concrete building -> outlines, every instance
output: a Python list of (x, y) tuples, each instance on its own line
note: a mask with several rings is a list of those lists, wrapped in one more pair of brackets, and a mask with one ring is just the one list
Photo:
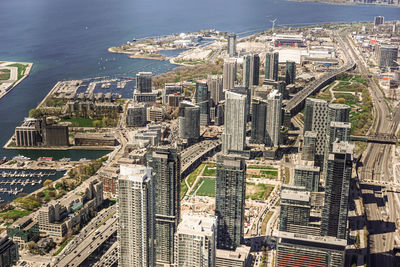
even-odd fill
[(221, 75), (208, 75), (207, 83), (209, 92), (210, 92), (210, 98), (212, 101), (213, 106), (217, 105), (220, 101), (224, 100), (223, 85), (223, 76)]
[(179, 107), (180, 102), (184, 101), (185, 99), (186, 98), (182, 95), (178, 94), (171, 94), (167, 96), (167, 105), (171, 107)]
[(317, 133), (312, 131), (306, 131), (304, 134), (304, 140), (302, 153), (301, 158), (302, 156), (302, 160), (310, 161), (314, 161), (315, 157)]
[(139, 72), (136, 76), (136, 86), (135, 93), (151, 93), (152, 91), (152, 73), (150, 72)]
[(349, 199), (350, 181), (352, 173), (353, 155), (354, 145), (347, 142), (341, 142), (339, 143), (334, 143), (332, 151), (328, 158), (328, 162), (326, 182), (325, 193), (325, 204), (323, 208), (321, 230), (321, 234), (324, 236), (333, 236), (342, 239), (347, 239), (347, 222)]
[(245, 56), (243, 63), (243, 86), (247, 88), (248, 88), (259, 85), (259, 77), (260, 59), (258, 54), (253, 54), (255, 55), (251, 55)]
[(17, 266), (16, 265), (19, 259), (18, 246), (18, 245), (11, 240), (6, 236), (7, 237), (2, 237), (0, 240), (0, 266), (5, 267)]
[(210, 97), (208, 89), (207, 83), (197, 82), (196, 84), (195, 99), (196, 105), (198, 105), (200, 109), (200, 125), (205, 126), (209, 124), (210, 120)]
[(200, 107), (188, 101), (184, 101), (180, 103), (179, 108), (178, 118), (179, 124), (179, 138), (186, 140), (190, 143), (196, 142), (200, 136)]
[(277, 52), (271, 52), (266, 54), (265, 69), (265, 79), (274, 80), (274, 81), (278, 81), (279, 61), (279, 53)]
[(220, 249), (224, 249), (235, 250), (240, 244), (243, 238), (245, 196), (246, 174), (246, 166), (245, 159), (242, 157), (234, 155), (227, 155), (221, 154), (217, 156), (216, 177), (216, 199), (215, 214), (218, 218), (217, 247)]
[(118, 142), (115, 136), (105, 133), (91, 133), (89, 132), (85, 133), (81, 133), (79, 132), (75, 134), (74, 139), (75, 146), (114, 146), (118, 145)]
[(98, 173), (99, 179), (102, 182), (103, 186), (103, 193), (115, 198), (117, 195), (117, 185), (120, 169), (119, 167), (107, 166), (108, 167), (103, 167), (99, 169)]
[(162, 103), (164, 104), (168, 103), (168, 95), (178, 94), (182, 94), (183, 92), (183, 87), (181, 83), (165, 83), (164, 87), (162, 90)]
[(224, 131), (222, 135), (222, 150), (225, 155), (230, 151), (243, 151), (245, 148), (246, 127), (248, 111), (247, 102), (247, 96), (229, 91), (225, 93), (225, 113), (224, 119), (225, 123), (224, 127)]
[(127, 108), (126, 119), (126, 125), (129, 127), (140, 127), (145, 126), (147, 121), (146, 116), (146, 105), (144, 104), (140, 104), (136, 103), (134, 104), (129, 104)]
[(398, 68), (397, 57), (398, 59), (398, 51), (399, 47), (395, 45), (383, 44), (378, 44), (376, 50), (376, 54), (378, 65), (381, 70), (393, 70)]
[(267, 101), (261, 98), (256, 97), (252, 99), (252, 113), (251, 128), (251, 132), (250, 143), (259, 144), (265, 144), (266, 142), (266, 133), (267, 111)]
[(180, 218), (180, 189), (181, 175), (180, 170), (181, 166), (180, 157), (175, 149), (167, 147), (151, 147), (146, 155), (147, 165), (153, 168), (154, 172), (155, 208), (156, 244), (156, 258), (157, 264), (173, 264), (174, 260), (174, 238)]
[(275, 147), (279, 146), (281, 123), (282, 125), (282, 96), (278, 90), (274, 90), (268, 95), (267, 100), (267, 108), (266, 131), (266, 145), (271, 147)]
[(218, 104), (216, 107), (215, 124), (215, 125), (219, 126), (224, 124), (224, 107), (225, 101), (223, 101), (219, 103)]
[(236, 34), (232, 33), (228, 35), (228, 41), (227, 50), (227, 54), (231, 57), (235, 57), (237, 55), (236, 48), (237, 38)]
[(147, 107), (146, 112), (147, 121), (154, 122), (162, 122), (164, 118), (164, 110), (162, 107), (150, 106), (151, 107)]
[(350, 106), (349, 106), (345, 104), (340, 104), (334, 103), (328, 105), (329, 111), (329, 122), (335, 121), (340, 122), (349, 122), (350, 114)]
[(238, 247), (233, 251), (229, 250), (217, 249), (216, 256), (216, 267), (248, 267), (252, 266), (252, 255), (250, 254), (250, 250), (251, 248), (247, 246), (242, 245)]
[(155, 266), (155, 216), (154, 211), (155, 207), (154, 198), (154, 178), (152, 174), (152, 169), (139, 165), (120, 165), (120, 175), (118, 181), (118, 200), (117, 204), (118, 224), (118, 266), (123, 267), (137, 266), (140, 267), (151, 267)]
[(38, 222), (40, 232), (60, 240), (63, 237), (77, 225), (79, 225), (89, 218), (91, 213), (97, 210), (99, 206), (103, 203), (103, 186), (96, 176), (93, 176), (85, 181), (77, 188), (58, 200), (54, 200), (42, 206), (39, 210), (36, 218)]
[(374, 19), (374, 26), (378, 26), (384, 24), (384, 17), (382, 16), (375, 16)]
[(148, 93), (144, 93), (136, 92), (135, 90), (133, 97), (134, 101), (138, 103), (155, 103), (157, 98), (157, 94), (155, 93), (150, 92)]
[(318, 192), (319, 187), (320, 173), (320, 168), (315, 166), (296, 165), (295, 170), (295, 174), (294, 176), (295, 180), (294, 184), (297, 186), (304, 186), (307, 191)]
[(317, 166), (323, 167), (323, 162), (324, 154), (326, 143), (326, 135), (327, 127), (329, 120), (329, 110), (327, 101), (311, 98), (307, 98), (305, 103), (304, 122), (304, 133), (307, 131), (312, 131), (316, 133), (315, 148), (315, 162)]
[(329, 267), (335, 267), (344, 266), (345, 262), (345, 248), (347, 244), (346, 240), (334, 238), (335, 237), (324, 237), (292, 233), (280, 231), (278, 234), (277, 254), (276, 256), (275, 267), (289, 267), (287, 266), (296, 267), (312, 266)]
[(237, 62), (235, 58), (224, 59), (223, 76), (223, 91), (231, 90), (235, 86), (235, 82), (237, 79), (237, 75), (236, 77), (237, 71)]
[(284, 231), (291, 232), (291, 228), (296, 229), (296, 227), (291, 226), (307, 226), (309, 222), (311, 206), (310, 205), (310, 192), (304, 191), (297, 191), (286, 189), (282, 189), (281, 193), (280, 212), (279, 231)]
[(296, 76), (296, 63), (293, 61), (287, 61), (286, 64), (286, 69), (285, 80), (287, 85), (296, 83), (295, 82)]
[(184, 215), (178, 227), (175, 237), (175, 266), (196, 267), (215, 267), (216, 248), (217, 219), (213, 216), (189, 215)]

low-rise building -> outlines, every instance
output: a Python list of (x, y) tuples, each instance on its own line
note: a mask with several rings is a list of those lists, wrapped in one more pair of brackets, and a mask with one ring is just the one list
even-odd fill
[(34, 220), (31, 216), (26, 216), (21, 218), (20, 218), (7, 228), (7, 235), (15, 242), (17, 242), (20, 247), (23, 248), (25, 244), (31, 241), (32, 241), (36, 242), (39, 238), (39, 229), (38, 222)]
[(236, 248), (236, 250), (234, 251), (218, 249), (216, 251), (216, 262), (215, 266), (218, 267), (250, 267), (252, 262), (252, 257), (250, 253), (250, 247), (242, 245), (242, 246)]
[(114, 146), (118, 145), (118, 142), (114, 136), (102, 133), (76, 133), (75, 137), (74, 138), (74, 142), (76, 146)]
[(79, 225), (86, 220), (94, 215), (98, 208), (103, 202), (103, 184), (99, 181), (97, 177), (92, 177), (85, 181), (77, 188), (73, 191), (70, 192), (61, 199), (52, 201), (42, 206), (39, 210), (36, 218), (38, 222), (40, 233), (60, 239), (66, 235), (68, 231), (72, 230), (77, 225)]
[(163, 120), (164, 116), (164, 109), (160, 107), (152, 106), (151, 107), (147, 107), (147, 121), (154, 122), (160, 122)]

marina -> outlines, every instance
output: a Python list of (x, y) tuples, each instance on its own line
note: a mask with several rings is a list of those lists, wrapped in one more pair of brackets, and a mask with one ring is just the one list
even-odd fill
[(61, 171), (49, 169), (32, 169), (28, 170), (22, 169), (13, 169), (0, 169), (0, 202), (1, 204), (9, 202), (20, 196), (28, 194), (42, 187), (45, 180), (49, 180), (56, 181), (64, 175), (65, 171)]

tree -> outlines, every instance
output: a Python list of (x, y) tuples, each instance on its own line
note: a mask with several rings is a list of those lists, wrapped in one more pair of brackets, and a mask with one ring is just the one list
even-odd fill
[(343, 98), (339, 98), (335, 101), (338, 103), (344, 103), (347, 101)]
[(48, 188), (52, 185), (53, 181), (49, 179), (48, 179), (44, 181), (43, 185), (44, 187), (48, 187)]
[(29, 112), (29, 117), (34, 118), (39, 118), (43, 116), (43, 114), (41, 110), (39, 109), (31, 109)]
[(99, 120), (94, 120), (92, 124), (93, 124), (93, 127), (99, 128), (101, 125), (101, 121)]

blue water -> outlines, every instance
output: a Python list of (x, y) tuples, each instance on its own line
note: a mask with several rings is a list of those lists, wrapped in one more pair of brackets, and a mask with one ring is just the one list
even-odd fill
[[(173, 67), (166, 61), (158, 61), (142, 59), (131, 59), (124, 55), (107, 53), (107, 47), (118, 45), (134, 38), (174, 33), (195, 31), (213, 28), (219, 30), (245, 34), (250, 31), (260, 31), (271, 27), (271, 19), (278, 18), (277, 23), (299, 25), (306, 23), (317, 23), (341, 21), (371, 21), (375, 15), (384, 15), (386, 20), (400, 19), (400, 9), (393, 7), (365, 6), (343, 6), (312, 3), (289, 2), (277, 0), (236, 0), (224, 1), (206, 0), (198, 1), (176, 0), (82, 0), (2, 0), (0, 6), (0, 60), (34, 62), (34, 66), (30, 76), (0, 101), (0, 145), (4, 145), (16, 127), (28, 113), (29, 109), (34, 108), (48, 92), (58, 80), (76, 79), (130, 72), (134, 73), (140, 70), (152, 71), (158, 73), (168, 71)], [(12, 156), (20, 152), (0, 150), (0, 156)]]

